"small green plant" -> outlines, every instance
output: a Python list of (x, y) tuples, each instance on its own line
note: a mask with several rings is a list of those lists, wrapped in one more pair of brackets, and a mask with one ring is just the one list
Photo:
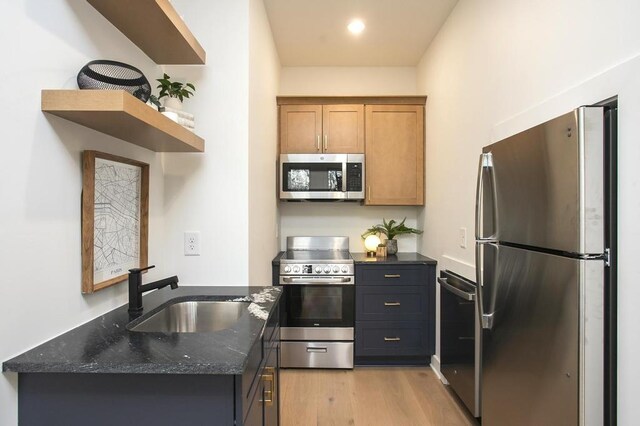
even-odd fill
[(160, 102), (159, 101), (158, 97), (152, 94), (149, 98), (149, 101), (158, 108), (161, 108), (162, 106)]
[(393, 219), (388, 222), (383, 218), (383, 223), (375, 225), (370, 228), (364, 233), (361, 236), (363, 239), (370, 235), (381, 234), (385, 235), (389, 240), (394, 239), (396, 236), (406, 234), (422, 234), (424, 231), (413, 228), (408, 227), (404, 224), (406, 220), (406, 216), (399, 224)]
[(175, 81), (170, 81), (171, 77), (165, 73), (164, 74), (163, 78), (157, 80), (160, 84), (156, 87), (161, 90), (158, 99), (160, 99), (166, 96), (177, 98), (182, 102), (186, 98), (190, 98), (195, 90), (195, 86), (191, 83), (183, 83)]

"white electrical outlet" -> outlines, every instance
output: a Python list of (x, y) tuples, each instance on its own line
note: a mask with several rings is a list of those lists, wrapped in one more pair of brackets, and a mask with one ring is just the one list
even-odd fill
[(200, 256), (200, 232), (184, 232), (184, 256)]
[(459, 244), (461, 248), (466, 249), (467, 247), (467, 229), (464, 227), (463, 227), (459, 229)]

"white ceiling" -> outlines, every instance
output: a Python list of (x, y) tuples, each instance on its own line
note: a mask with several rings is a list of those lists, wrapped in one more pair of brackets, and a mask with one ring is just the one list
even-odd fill
[[(282, 66), (415, 66), (455, 5), (458, 0), (264, 0), (275, 42)], [(346, 28), (352, 18), (358, 18), (364, 21), (366, 28), (360, 35), (354, 36)]]

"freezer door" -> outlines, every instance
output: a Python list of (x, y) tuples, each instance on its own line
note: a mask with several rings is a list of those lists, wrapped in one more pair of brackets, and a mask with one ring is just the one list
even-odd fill
[(478, 194), (477, 239), (488, 239), (573, 253), (599, 254), (604, 252), (603, 168), (604, 130), (603, 107), (582, 107), (577, 110), (484, 148), (478, 179)]
[(602, 260), (581, 260), (493, 244), (478, 244), (480, 294), (480, 314), (484, 322), (482, 338), (482, 376), (481, 395), (483, 424), (495, 426), (508, 425), (601, 425), (603, 418), (603, 332), (602, 311), (604, 266)]

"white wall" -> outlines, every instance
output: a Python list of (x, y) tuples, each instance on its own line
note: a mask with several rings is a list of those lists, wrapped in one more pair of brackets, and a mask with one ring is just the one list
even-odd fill
[(279, 95), (286, 95), (337, 96), (360, 95), (364, 96), (387, 95), (416, 95), (416, 67), (283, 67), (281, 71)]
[[(181, 0), (173, 2), (207, 52), (207, 65), (203, 67), (165, 67), (170, 76), (196, 82), (196, 97), (185, 102), (184, 109), (196, 114), (196, 133), (206, 140), (205, 154), (163, 154), (165, 177), (165, 230), (167, 238), (164, 261), (166, 272), (179, 274), (181, 282), (187, 285), (248, 285), (248, 220), (248, 204), (249, 172), (248, 166), (249, 104), (249, 2), (233, 0)], [(201, 256), (185, 257), (183, 250), (183, 235), (185, 231), (199, 231), (201, 235)]]
[[(283, 67), (281, 73), (279, 95), (338, 96), (355, 96), (416, 95), (416, 68), (408, 67)], [(280, 221), (281, 249), (285, 249), (287, 236), (317, 235), (350, 236), (350, 247), (352, 252), (364, 252), (364, 247), (360, 235), (368, 228), (377, 223), (381, 223), (383, 218), (401, 220), (407, 216), (407, 226), (416, 227), (418, 215), (423, 207), (398, 207), (362, 206), (357, 203), (294, 203), (280, 202)], [(417, 251), (417, 239), (415, 235), (397, 237), (399, 252)]]
[(249, 149), (248, 157), (249, 163), (249, 189), (248, 193), (249, 223), (249, 284), (254, 285), (267, 285), (271, 283), (271, 260), (279, 250), (278, 233), (279, 214), (276, 193), (277, 151), (277, 108), (275, 99), (278, 92), (280, 68), (279, 58), (274, 44), (270, 26), (262, 0), (250, 0), (249, 7)]
[[(373, 225), (381, 223), (383, 218), (401, 220), (406, 217), (406, 225), (410, 227), (416, 227), (418, 207), (363, 206), (351, 202), (323, 203), (313, 202), (299, 203), (283, 202), (280, 207), (281, 217), (281, 249), (286, 249), (286, 236), (349, 236), (350, 252), (364, 252), (365, 250), (361, 234)], [(417, 252), (417, 246), (418, 236), (410, 234), (397, 237), (398, 243), (398, 252)]]
[[(78, 71), (88, 61), (99, 58), (115, 59), (138, 67), (151, 79), (159, 75), (160, 69), (84, 0), (41, 3), (31, 0), (4, 1), (0, 38), (4, 40), (0, 76), (10, 88), (1, 107), (0, 122), (3, 144), (3, 164), (0, 171), (0, 265), (2, 272), (0, 287), (0, 362), (12, 357), (126, 302), (126, 285), (120, 285), (89, 295), (81, 295), (81, 151), (93, 149), (150, 163), (150, 209), (149, 260), (158, 264), (158, 268), (150, 272), (149, 279), (162, 277), (166, 270), (160, 258), (164, 237), (162, 212), (163, 206), (163, 181), (160, 155), (56, 117), (40, 112), (40, 89), (77, 88), (75, 80)], [(17, 375), (5, 372), (0, 378), (0, 425), (17, 425)]]
[(457, 233), (460, 226), (473, 231), (474, 197), (477, 162), (481, 147), (585, 104), (598, 102), (615, 95), (619, 95), (619, 368), (619, 425), (637, 424), (635, 385), (640, 379), (639, 348), (636, 324), (640, 322), (640, 312), (634, 302), (640, 298), (637, 277), (640, 273), (639, 254), (640, 224), (637, 219), (640, 204), (637, 189), (640, 184), (640, 170), (637, 166), (640, 150), (635, 129), (640, 110), (640, 27), (636, 24), (640, 11), (640, 3), (633, 0), (604, 2), (571, 0), (563, 1), (490, 0), (482, 2), (461, 0), (420, 62), (418, 73), (418, 92), (428, 94), (426, 117), (426, 202), (427, 206), (419, 221), (427, 228), (421, 243), (421, 252), (440, 261), (440, 266), (452, 267), (467, 275), (473, 276), (473, 244), (465, 250), (458, 247)]

